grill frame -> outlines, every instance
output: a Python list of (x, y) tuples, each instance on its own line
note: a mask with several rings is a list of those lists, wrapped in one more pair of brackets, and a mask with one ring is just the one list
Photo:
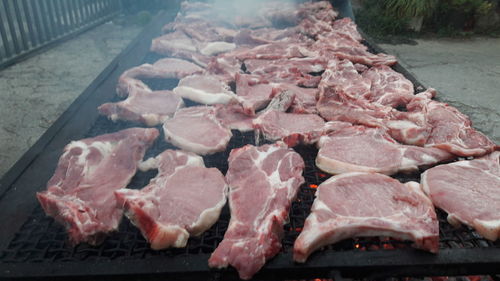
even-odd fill
[[(115, 87), (118, 76), (127, 69), (148, 60), (149, 43), (153, 37), (157, 36), (166, 19), (172, 20), (175, 15), (164, 13), (155, 18), (151, 24), (101, 73), (42, 137), (14, 166), (0, 181), (0, 220), (7, 226), (6, 231), (0, 232), (0, 251), (4, 254), (23, 226), (28, 223), (32, 215), (40, 212), (34, 193), (45, 188), (45, 184), (52, 175), (63, 147), (70, 141), (92, 135), (92, 129), (100, 117), (96, 109), (99, 104), (115, 99)], [(347, 277), (426, 276), (496, 274), (500, 273), (500, 243), (496, 242), (493, 247), (481, 248), (451, 248), (441, 249), (439, 254), (435, 255), (410, 248), (391, 250), (338, 250), (342, 245), (328, 248), (313, 254), (304, 265), (293, 263), (291, 251), (281, 253), (271, 260), (266, 265), (254, 278), (272, 280), (277, 274), (284, 279), (327, 278), (340, 274)], [(0, 255), (0, 278), (34, 278), (61, 279), (65, 278), (82, 279), (91, 276), (95, 279), (109, 280), (114, 277), (121, 280), (125, 277), (132, 279), (145, 276), (162, 278), (166, 276), (182, 280), (200, 278), (220, 280), (238, 280), (235, 269), (216, 270), (208, 268), (207, 261), (210, 253), (199, 253), (173, 256), (161, 255), (138, 259), (100, 259), (79, 261), (43, 260), (36, 262), (6, 262), (5, 255)], [(398, 64), (393, 68), (402, 73), (415, 84), (416, 89), (423, 86), (413, 75)], [(381, 52), (381, 50), (363, 33), (367, 45), (374, 51)], [(122, 126), (130, 128), (130, 124), (119, 123), (110, 130), (115, 131)], [(411, 180), (413, 176), (397, 176), (402, 181)], [(344, 243), (352, 245), (353, 239)], [(462, 231), (468, 232), (468, 228), (462, 227)], [(444, 214), (440, 212), (440, 219), (443, 220)], [(227, 205), (223, 213), (228, 214)], [(375, 245), (380, 242), (368, 242)]]

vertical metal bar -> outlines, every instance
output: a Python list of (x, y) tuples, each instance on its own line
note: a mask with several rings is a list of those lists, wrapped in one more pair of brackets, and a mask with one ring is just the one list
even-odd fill
[(60, 4), (58, 0), (52, 0), (52, 7), (54, 11), (55, 19), (56, 19), (55, 22), (57, 29), (59, 35), (60, 35), (64, 34), (65, 22), (64, 22), (60, 12)]
[(31, 46), (31, 47), (35, 47), (38, 43), (35, 29), (34, 24), (32, 13), (30, 15), (30, 7), (28, 3), (28, 0), (22, 0), (23, 8), (24, 13), (28, 29), (28, 33), (30, 38)]
[(91, 16), (90, 17), (90, 21), (94, 21), (96, 18), (95, 2), (96, 2), (95, 0), (91, 0), (89, 1), (88, 2), (89, 12)]
[(59, 35), (59, 30), (54, 13), (53, 1), (51, 0), (45, 0), (47, 8), (47, 12), (49, 12), (45, 15), (48, 15), (49, 21), (51, 28), (52, 33), (54, 38), (57, 38)]
[[(5, 58), (11, 57), (12, 51), (10, 47), (10, 44), (8, 40), (7, 33), (5, 27), (5, 25), (2, 19), (2, 23), (0, 25), (0, 35), (2, 39), (3, 46), (5, 53)], [(5, 6), (3, 6), (3, 9), (6, 14), (7, 12)], [(0, 14), (1, 16), (1, 12), (0, 10)]]
[(13, 19), (12, 16), (9, 0), (3, 0), (4, 8), (5, 6), (6, 17), (8, 22), (9, 28), (10, 33), (14, 48), (16, 54), (21, 52), (18, 40), (17, 32), (16, 32)]
[(67, 3), (68, 7), (68, 13), (70, 17), (70, 21), (71, 23), (70, 28), (72, 31), (75, 27), (76, 29), (77, 22), (77, 18), (76, 11), (73, 0), (66, 0), (65, 2)]
[(86, 13), (87, 13), (86, 24), (88, 24), (92, 22), (92, 15), (91, 8), (92, 0), (91, 0), (84, 1), (85, 5), (84, 5)]
[(35, 2), (38, 2), (39, 4), (40, 11), (40, 15), (43, 25), (45, 32), (46, 30), (45, 37), (45, 41), (48, 41), (54, 37), (53, 35), (53, 31), (50, 27), (49, 20), (47, 15), (48, 15), (47, 9), (46, 2), (41, 0), (39, 0)]
[(48, 40), (47, 32), (44, 27), (43, 23), (41, 20), (40, 14), (40, 10), (38, 5), (37, 2), (40, 3), (40, 1), (34, 0), (30, 0), (30, 6), (32, 9), (35, 26), (37, 30), (38, 40), (37, 40), (39, 44), (41, 44), (45, 41)]
[(110, 15), (110, 1), (108, 0), (103, 0), (103, 17), (108, 15), (109, 13)]
[(18, 7), (22, 4), (21, 3), (20, 1), (16, 1), (13, 3), (14, 7), (15, 15), (16, 17), (19, 30), (21, 37), (22, 46), (23, 50), (28, 50), (29, 46), (28, 44), (28, 40), (23, 20), (22, 15), (20, 12), (20, 8)]
[(60, 8), (61, 17), (64, 19), (64, 29), (63, 27), (64, 33), (68, 33), (70, 30), (71, 23), (70, 22), (70, 18), (68, 12), (67, 5), (67, 1), (63, 0), (58, 0), (58, 4)]
[(81, 18), (81, 22), (80, 24), (81, 26), (86, 24), (87, 16), (85, 9), (85, 1), (83, 0), (78, 0), (78, 4)]

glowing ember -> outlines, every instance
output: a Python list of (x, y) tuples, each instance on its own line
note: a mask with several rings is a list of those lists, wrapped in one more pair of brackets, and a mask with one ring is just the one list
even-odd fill
[(297, 232), (301, 232), (302, 230), (302, 228), (295, 228), (296, 233)]
[(319, 186), (315, 184), (310, 184), (309, 187), (312, 188), (316, 188)]
[(355, 244), (355, 248), (358, 249), (360, 248), (360, 245), (359, 244)]
[(316, 174), (317, 176), (322, 178), (327, 177), (327, 174), (317, 172)]

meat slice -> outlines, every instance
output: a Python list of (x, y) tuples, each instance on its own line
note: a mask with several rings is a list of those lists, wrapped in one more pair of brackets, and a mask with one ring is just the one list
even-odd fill
[(377, 54), (373, 54), (368, 51), (366, 46), (359, 42), (356, 42), (350, 39), (344, 37), (340, 37), (334, 33), (327, 34), (323, 36), (318, 36), (318, 39), (309, 50), (316, 51), (318, 56), (324, 57), (330, 59), (338, 58), (341, 59), (346, 59), (354, 63), (359, 63), (372, 66), (377, 65), (393, 65), (397, 63), (397, 60), (394, 56), (381, 53)]
[(316, 88), (304, 88), (296, 86), (292, 84), (280, 83), (279, 89), (284, 90), (290, 91), (295, 97), (291, 106), (290, 113), (303, 113), (316, 114), (318, 113), (316, 108), (317, 98), (320, 91)]
[(181, 79), (187, 76), (203, 72), (203, 68), (195, 64), (185, 60), (174, 58), (165, 58), (159, 60), (153, 64), (143, 64), (139, 66), (131, 68), (123, 73), (121, 77), (144, 78), (170, 78)]
[(223, 54), (216, 57), (212, 58), (206, 69), (209, 73), (225, 78), (222, 80), (229, 81), (235, 81), (236, 74), (242, 72), (241, 67), (242, 63), (237, 59), (233, 57), (229, 56), (225, 54)]
[(400, 239), (415, 241), (414, 247), (437, 253), (439, 246), (439, 227), (437, 217), (431, 201), (421, 190), (419, 184), (415, 182), (402, 183), (385, 175), (373, 173), (348, 173), (332, 177), (323, 183), (317, 188), (316, 195), (310, 214), (306, 220), (302, 231), (296, 240), (294, 246), (294, 261), (304, 263), (312, 252), (324, 246), (335, 243), (347, 238), (373, 236), (388, 236)]
[(206, 67), (210, 60), (209, 56), (201, 54), (199, 51), (199, 45), (198, 41), (194, 40), (181, 31), (176, 31), (161, 36), (153, 39), (151, 47), (151, 51), (163, 55), (175, 57), (185, 59), (193, 62), (203, 67)]
[[(427, 139), (430, 134), (432, 129), (431, 125), (425, 123), (424, 118), (420, 113), (417, 114), (397, 111), (393, 108), (374, 101), (374, 97), (371, 92), (372, 84), (371, 80), (359, 74), (352, 63), (346, 60), (333, 60), (329, 62), (327, 70), (323, 73), (319, 88), (319, 98), (316, 106), (319, 113), (322, 117), (329, 121), (341, 121), (364, 125), (372, 127), (379, 127), (387, 129), (389, 134), (395, 139), (403, 143), (422, 146), (426, 143)], [(435, 93), (435, 90), (429, 89), (427, 93)]]
[(457, 109), (447, 104), (438, 101), (432, 100), (433, 94), (427, 91), (417, 95), (407, 106), (408, 112), (403, 114), (413, 116), (413, 119), (424, 120), (423, 125), (432, 129), (426, 141), (425, 146), (439, 148), (460, 156), (480, 156), (486, 154), (495, 150), (498, 146), (486, 136), (473, 128), (472, 123), (468, 117)]
[(122, 210), (117, 207), (114, 191), (126, 187), (136, 172), (138, 164), (142, 159), (146, 150), (160, 134), (157, 129), (132, 128), (117, 132), (71, 142), (65, 147), (54, 174), (47, 184), (47, 191), (37, 192), (37, 197), (46, 214), (53, 217), (57, 221), (66, 227), (70, 242), (74, 244), (85, 242), (95, 245), (101, 243), (106, 234), (117, 229), (122, 216)]
[(249, 279), (272, 257), (280, 251), (284, 225), (286, 221), (291, 204), (304, 180), (302, 174), (304, 163), (300, 155), (282, 144), (273, 144), (257, 147), (249, 145), (231, 151), (228, 161), (229, 167), (226, 178), (230, 188), (229, 199), (231, 214), (231, 219), (223, 240), (212, 254), (209, 260), (209, 267), (223, 268), (231, 265), (236, 268), (241, 279)]
[(115, 103), (106, 103), (101, 105), (98, 109), (101, 114), (108, 116), (112, 121), (125, 120), (139, 122), (146, 124), (148, 126), (155, 126), (161, 124), (174, 115), (175, 112), (184, 105), (183, 99), (175, 95), (170, 91), (157, 91), (135, 90), (128, 96), (126, 100)]
[(257, 46), (251, 49), (239, 48), (227, 54), (236, 58), (242, 61), (249, 59), (261, 59), (274, 60), (288, 58), (301, 58), (306, 57), (311, 52), (306, 48), (306, 44), (300, 43), (277, 42), (273, 42), (273, 43), (262, 45)]
[(184, 78), (180, 81), (177, 87), (172, 90), (178, 96), (203, 104), (211, 105), (214, 104), (225, 104), (233, 100), (236, 100), (236, 95), (230, 90), (229, 86), (222, 81), (215, 75), (202, 75), (196, 74)]
[(240, 102), (246, 114), (251, 115), (255, 115), (255, 112), (265, 107), (269, 103), (272, 98), (275, 91), (275, 87), (271, 84), (262, 82), (260, 76), (249, 75), (245, 74), (236, 74), (236, 92), (238, 101)]
[(268, 110), (256, 118), (253, 122), (253, 127), (259, 132), (268, 140), (274, 141), (278, 140), (282, 140), (290, 147), (300, 144), (311, 144), (317, 141), (325, 129), (325, 122), (322, 118), (315, 114), (305, 114), (287, 113), (275, 110)]
[(241, 105), (237, 104), (230, 104), (226, 105), (215, 105), (216, 111), (216, 117), (219, 122), (225, 127), (231, 129), (237, 130), (241, 132), (247, 132), (253, 130), (253, 124), (254, 116), (247, 115)]
[(453, 159), (454, 155), (442, 150), (435, 148), (426, 148), (399, 144), (393, 139), (382, 128), (370, 128), (363, 126), (346, 126), (345, 123), (337, 122), (330, 123), (331, 132), (327, 135), (321, 137), (318, 143), (319, 150), (316, 160), (317, 167), (326, 172), (333, 174), (337, 174), (351, 172), (375, 172), (389, 175), (401, 172), (409, 172), (418, 171), (418, 168), (422, 166), (433, 165), (440, 162)]
[(449, 164), (442, 165), (429, 169), (422, 174), (421, 179), (421, 185), (436, 207), (442, 209), (448, 213), (448, 222), (453, 225), (457, 226), (463, 223), (473, 228), (484, 237), (495, 242), (500, 236), (500, 152), (494, 152), (489, 155), (477, 159), (460, 161)]
[(167, 150), (156, 157), (148, 160), (152, 166), (158, 169), (158, 175), (150, 181), (148, 185), (141, 190), (122, 189), (115, 192), (119, 205), (124, 208), (126, 216), (138, 227), (153, 249), (157, 250), (172, 247), (185, 247), (189, 237), (200, 235), (212, 226), (217, 220), (226, 201), (227, 187), (223, 174), (216, 168), (206, 168), (201, 157), (192, 153), (172, 150)]
[(414, 98), (414, 87), (412, 83), (401, 74), (397, 72), (385, 65), (381, 65), (370, 68), (362, 74), (363, 77), (371, 80), (370, 94), (364, 97), (368, 100), (384, 105), (391, 106), (391, 107), (404, 106)]
[(319, 87), (324, 91), (328, 90), (342, 93), (352, 98), (361, 98), (366, 99), (365, 97), (369, 96), (372, 84), (371, 80), (360, 75), (356, 69), (353, 63), (347, 60), (339, 60), (335, 59), (329, 61), (328, 65), (325, 71), (322, 75), (321, 83)]
[(321, 77), (316, 75), (318, 73), (323, 71), (327, 65), (327, 61), (320, 58), (293, 58), (291, 59), (265, 60), (263, 59), (249, 59), (245, 61), (246, 70), (252, 73), (252, 74), (261, 76), (266, 79), (273, 82), (284, 82), (301, 86), (306, 87), (314, 88), (318, 86)]
[(166, 141), (184, 150), (193, 152), (200, 155), (212, 154), (216, 152), (224, 151), (228, 143), (232, 136), (231, 130), (223, 126), (216, 118), (216, 111), (214, 107), (200, 106), (195, 106), (181, 109), (176, 112), (173, 118), (166, 121), (163, 126)]
[(125, 71), (119, 78), (117, 88), (117, 93), (121, 96), (127, 96), (131, 82), (131, 78), (135, 79), (152, 78), (161, 78), (165, 79), (170, 78), (181, 79), (190, 75), (203, 72), (203, 68), (193, 63), (184, 60), (173, 58), (166, 58), (159, 60), (153, 64), (143, 64)]

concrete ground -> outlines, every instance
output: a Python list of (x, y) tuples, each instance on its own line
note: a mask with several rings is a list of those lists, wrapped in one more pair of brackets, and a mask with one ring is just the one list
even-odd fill
[(122, 26), (109, 22), (95, 28), (48, 51), (0, 71), (0, 93), (2, 101), (0, 105), (1, 118), (0, 123), (0, 178), (65, 110), (73, 101), (113, 59), (116, 55), (120, 53), (139, 32), (141, 28), (134, 26)]
[[(3, 101), (0, 105), (2, 116), (0, 123), (0, 176), (5, 173), (109, 63), (140, 31), (140, 27), (130, 26), (125, 27), (111, 23), (107, 23), (96, 28), (51, 50), (13, 66), (0, 72), (0, 92)], [(414, 73), (421, 82), (438, 90), (441, 99), (457, 107), (472, 118), (474, 125), (500, 144), (500, 39), (481, 38), (462, 40), (418, 40), (418, 45), (381, 45), (388, 53), (397, 55), (404, 66)]]
[(417, 40), (418, 45), (392, 45), (384, 44), (380, 45), (386, 52), (397, 56), (401, 64), (416, 76), (418, 80), (428, 87), (432, 87), (438, 90), (438, 98), (456, 107), (471, 118), (474, 126), (500, 145), (500, 38), (491, 38), (477, 37), (470, 39), (435, 39)]

